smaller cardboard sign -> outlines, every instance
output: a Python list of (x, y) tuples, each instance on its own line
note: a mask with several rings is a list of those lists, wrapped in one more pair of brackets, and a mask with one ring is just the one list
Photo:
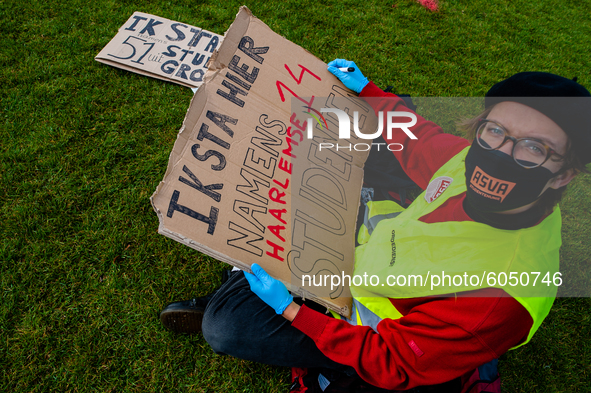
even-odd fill
[(168, 81), (192, 88), (198, 88), (203, 82), (203, 78), (207, 69), (207, 64), (213, 52), (222, 42), (223, 36), (196, 27), (149, 14), (139, 12), (135, 12), (119, 30), (115, 37), (107, 44), (95, 58), (99, 62), (140, 74)]

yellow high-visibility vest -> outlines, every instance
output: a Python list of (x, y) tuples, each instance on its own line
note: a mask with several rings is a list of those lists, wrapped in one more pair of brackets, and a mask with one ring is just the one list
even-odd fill
[[(469, 148), (466, 148), (441, 167), (432, 178), (429, 187), (406, 210), (392, 201), (368, 202), (365, 221), (357, 236), (360, 246), (356, 247), (354, 276), (367, 278), (358, 286), (360, 280), (352, 280), (351, 291), (354, 297), (354, 312), (349, 322), (375, 327), (379, 321), (385, 318), (397, 319), (403, 317), (388, 299), (393, 298), (411, 298), (458, 293), (491, 287), (503, 289), (527, 309), (534, 321), (526, 340), (522, 345), (528, 342), (550, 311), (557, 292), (557, 287), (552, 279), (559, 270), (559, 249), (561, 245), (561, 219), (558, 207), (537, 226), (515, 230), (497, 229), (485, 224), (471, 221), (457, 222), (423, 223), (419, 218), (435, 210), (450, 198), (466, 191), (464, 159)], [(442, 285), (432, 287), (433, 275), (448, 276)], [(403, 276), (405, 285), (391, 278)]]

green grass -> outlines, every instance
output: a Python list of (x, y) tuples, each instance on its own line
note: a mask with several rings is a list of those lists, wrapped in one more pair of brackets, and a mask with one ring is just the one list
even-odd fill
[[(153, 391), (212, 392), (287, 392), (290, 370), (215, 355), (201, 336), (175, 336), (162, 329), (157, 318), (159, 310), (170, 301), (207, 293), (218, 285), (224, 265), (157, 234), (158, 220), (148, 200), (165, 173), (168, 157), (192, 95), (190, 89), (108, 67), (93, 59), (134, 11), (147, 12), (223, 34), (243, 3), (274, 30), (327, 62), (338, 57), (354, 60), (368, 77), (381, 86), (394, 85), (397, 92), (423, 96), (482, 96), (492, 84), (518, 71), (539, 70), (579, 78), (579, 82), (591, 88), (591, 59), (589, 52), (591, 2), (552, 0), (542, 2), (441, 0), (441, 12), (431, 13), (412, 0), (334, 1), (191, 1), (27, 1), (3, 0), (0, 9), (0, 392), (142, 392)], [(557, 299), (553, 310), (531, 343), (502, 357), (503, 388), (508, 392), (591, 392), (590, 299)], [(562, 266), (589, 266), (591, 251), (591, 178), (577, 177), (564, 200)], [(589, 286), (589, 275), (585, 272), (583, 284)]]

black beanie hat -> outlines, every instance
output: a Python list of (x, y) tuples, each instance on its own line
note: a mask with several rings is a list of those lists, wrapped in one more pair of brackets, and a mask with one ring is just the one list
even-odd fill
[(574, 81), (554, 74), (541, 72), (521, 72), (494, 85), (487, 93), (485, 97), (485, 108), (504, 101), (511, 101), (521, 103), (537, 110), (547, 116), (560, 126), (572, 141), (572, 148), (583, 164), (591, 163), (591, 94), (586, 88)]

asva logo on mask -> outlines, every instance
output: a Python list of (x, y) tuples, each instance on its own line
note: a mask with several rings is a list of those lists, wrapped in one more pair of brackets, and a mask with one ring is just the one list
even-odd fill
[(470, 187), (475, 192), (487, 198), (502, 202), (509, 193), (514, 187), (516, 183), (507, 181), (493, 177), (484, 172), (480, 167), (476, 166), (470, 181)]

